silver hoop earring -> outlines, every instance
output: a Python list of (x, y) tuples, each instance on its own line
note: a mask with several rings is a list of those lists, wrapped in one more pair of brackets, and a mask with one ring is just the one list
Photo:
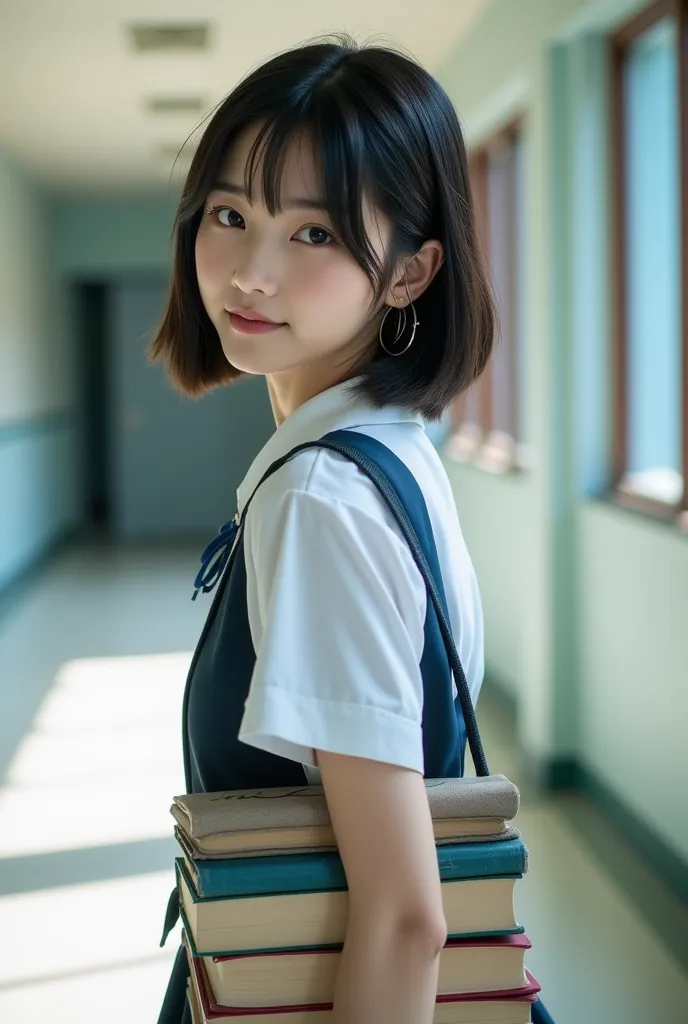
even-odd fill
[(407, 313), (405, 307), (398, 308), (390, 306), (386, 311), (382, 319), (379, 330), (379, 339), (380, 345), (385, 353), (393, 357), (397, 357), (403, 355), (411, 346), (414, 340), (417, 328), (419, 323), (413, 302), (409, 302), (413, 317), (413, 323), (410, 338), (404, 347), (397, 351), (391, 351), (383, 338), (383, 328), (389, 313), (395, 310), (398, 315), (397, 328), (395, 336), (392, 342), (392, 346), (396, 346), (402, 337), (406, 330), (407, 322)]

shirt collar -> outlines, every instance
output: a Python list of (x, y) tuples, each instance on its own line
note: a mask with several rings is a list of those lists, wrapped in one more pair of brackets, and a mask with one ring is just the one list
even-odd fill
[(421, 415), (403, 407), (390, 405), (377, 409), (365, 399), (352, 393), (351, 388), (355, 381), (350, 380), (335, 386), (317, 395), (302, 405), (279, 426), (255, 459), (238, 490), (238, 510), (241, 515), (249, 498), (272, 463), (286, 455), (296, 446), (319, 438), (333, 430), (371, 425), (414, 422), (424, 427), (424, 420)]

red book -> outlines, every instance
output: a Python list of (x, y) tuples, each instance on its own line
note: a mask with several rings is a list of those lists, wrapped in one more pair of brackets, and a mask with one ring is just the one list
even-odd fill
[[(269, 1007), (281, 1004), (294, 1005), (330, 1005), (333, 1000), (342, 946), (335, 948), (318, 948), (202, 957), (214, 1003), (229, 1006)], [(440, 995), (489, 991), (514, 990), (526, 985), (524, 957), (531, 944), (523, 933), (503, 936), (479, 937), (448, 941), (440, 954), (438, 990)]]
[[(245, 1018), (244, 1024), (332, 1024), (332, 1004), (316, 1004), (308, 1006), (279, 1006), (254, 1008), (225, 1006), (215, 1003), (209, 984), (203, 958), (189, 956), (191, 974), (189, 991), (194, 1024), (239, 1024), (239, 1018)], [(434, 1024), (527, 1024), (530, 1020), (530, 1008), (541, 988), (530, 973), (526, 971), (527, 985), (515, 989), (496, 992), (445, 994), (437, 997)]]

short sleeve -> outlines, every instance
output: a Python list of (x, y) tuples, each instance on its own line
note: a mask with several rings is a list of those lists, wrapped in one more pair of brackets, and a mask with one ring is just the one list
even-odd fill
[(383, 517), (378, 519), (352, 503), (303, 490), (288, 490), (258, 510), (246, 532), (247, 600), (256, 661), (239, 736), (244, 743), (314, 766), (316, 749), (380, 761), (423, 772), (422, 729), (423, 688), (420, 670), (427, 598), (424, 583), (405, 541)]

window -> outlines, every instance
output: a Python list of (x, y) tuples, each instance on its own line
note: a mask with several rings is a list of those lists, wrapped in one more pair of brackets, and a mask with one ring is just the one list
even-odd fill
[(686, 523), (688, 468), (688, 125), (688, 0), (662, 0), (643, 11), (613, 38), (613, 134), (616, 303), (615, 318), (615, 488), (621, 504)]
[(520, 126), (512, 123), (471, 154), (471, 176), (480, 236), (494, 291), (498, 317), (498, 331), (492, 360), (481, 378), (468, 393), (458, 400), (452, 412), (452, 436), (448, 445), (448, 453), (459, 460), (471, 459), (485, 468), (495, 471), (508, 470), (519, 462), (521, 433), (518, 396), (522, 355), (521, 306), (521, 278), (522, 147)]

